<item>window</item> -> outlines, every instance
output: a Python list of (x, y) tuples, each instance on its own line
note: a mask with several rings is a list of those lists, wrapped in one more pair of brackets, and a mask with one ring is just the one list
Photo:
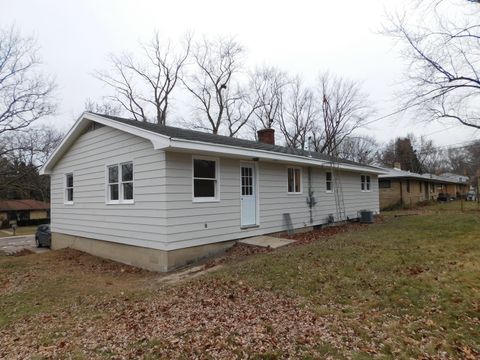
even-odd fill
[(73, 188), (74, 190), (73, 181), (73, 173), (70, 173), (65, 175), (65, 203), (68, 204), (73, 204), (74, 197), (73, 196)]
[(253, 195), (253, 191), (254, 187), (253, 182), (253, 168), (251, 167), (243, 167), (242, 165), (241, 170), (241, 192), (242, 196), (249, 196)]
[(330, 172), (326, 172), (326, 191), (329, 192), (333, 192), (332, 177), (332, 173)]
[(366, 192), (372, 191), (371, 190), (371, 177), (368, 175), (361, 175), (361, 191)]
[(380, 180), (379, 183), (379, 188), (385, 188), (383, 189), (391, 188), (391, 180)]
[(111, 165), (107, 167), (107, 178), (108, 182), (107, 189), (107, 203), (133, 203), (134, 198), (133, 191), (133, 162), (127, 162), (125, 163)]
[(218, 170), (217, 165), (217, 160), (204, 158), (193, 158), (193, 196), (195, 201), (199, 201), (218, 200), (218, 183), (217, 174)]
[(406, 190), (409, 194), (410, 192), (410, 180), (406, 180)]
[(293, 194), (302, 192), (301, 181), (301, 168), (297, 168), (289, 167), (287, 170), (288, 173), (287, 178), (288, 176), (288, 181), (287, 192)]
[(422, 183), (420, 180), (419, 185), (419, 191), (421, 194), (422, 190)]

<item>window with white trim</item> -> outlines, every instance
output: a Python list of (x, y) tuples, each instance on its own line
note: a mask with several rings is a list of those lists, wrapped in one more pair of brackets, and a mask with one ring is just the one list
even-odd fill
[(116, 164), (107, 166), (107, 203), (133, 203), (134, 199), (133, 188), (133, 162), (126, 162), (124, 163)]
[(326, 186), (326, 192), (333, 192), (333, 176), (332, 172), (326, 172), (326, 178), (325, 176)]
[(361, 175), (361, 191), (366, 192), (372, 191), (371, 190), (371, 177), (368, 175)]
[(218, 200), (218, 162), (216, 159), (206, 158), (193, 158), (193, 197), (194, 201), (201, 201)]
[(69, 173), (65, 175), (65, 201), (63, 201), (67, 204), (73, 204), (74, 197), (73, 193), (74, 189), (73, 180), (73, 173)]
[(301, 181), (302, 183), (302, 175), (301, 168), (291, 167), (290, 166), (287, 170), (287, 181), (288, 183), (287, 188), (287, 192), (291, 194), (298, 194), (302, 192)]

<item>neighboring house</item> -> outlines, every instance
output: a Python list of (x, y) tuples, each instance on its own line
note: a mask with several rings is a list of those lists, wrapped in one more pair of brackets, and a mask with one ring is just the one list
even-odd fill
[(29, 199), (27, 200), (0, 200), (0, 223), (1, 227), (9, 227), (11, 224), (16, 223), (20, 225), (26, 225), (35, 223), (49, 218), (50, 204), (40, 201)]
[[(332, 172), (331, 159), (325, 155), (273, 145), (275, 133), (270, 129), (259, 131), (259, 138), (262, 142), (251, 141), (125, 119), (84, 112), (40, 171), (51, 176), (52, 228), (52, 248), (71, 247), (100, 256), (158, 271), (166, 271), (225, 249), (241, 238), (284, 231), (288, 228), (307, 229), (327, 222), (332, 219), (338, 220), (336, 195), (342, 198), (346, 216), (351, 219), (357, 218), (360, 210), (379, 211), (378, 180), (379, 169), (347, 161), (338, 162)], [(316, 202), (308, 201), (312, 192)]]
[(431, 174), (419, 174), (408, 171), (401, 170), (400, 165), (397, 163), (394, 168), (384, 168), (384, 173), (379, 176), (380, 209), (385, 209), (399, 205), (413, 206), (423, 201), (430, 200), (436, 200), (439, 193), (448, 193), (451, 197), (459, 198), (465, 195), (468, 190), (468, 183), (462, 178), (457, 177), (439, 176)]
[(455, 174), (451, 173), (446, 173), (439, 175), (439, 177), (453, 182), (447, 184), (446, 189), (446, 193), (453, 194), (456, 198), (464, 195), (469, 191), (470, 187), (470, 179), (468, 176)]

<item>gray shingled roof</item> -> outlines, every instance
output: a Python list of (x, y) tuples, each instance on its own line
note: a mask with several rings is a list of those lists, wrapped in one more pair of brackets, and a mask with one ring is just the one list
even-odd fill
[[(260, 150), (278, 153), (308, 157), (312, 157), (316, 159), (327, 161), (332, 161), (332, 157), (328, 155), (315, 152), (310, 153), (306, 150), (294, 149), (276, 145), (272, 145), (249, 140), (242, 139), (219, 135), (198, 131), (174, 127), (138, 121), (131, 119), (127, 119), (114, 116), (99, 114), (94, 114), (106, 118), (147, 130), (173, 138), (210, 143), (215, 144), (232, 146), (256, 150)], [(341, 159), (337, 159), (338, 163), (366, 167), (378, 170), (380, 168), (361, 164), (349, 160)]]
[(422, 180), (434, 182), (451, 183), (460, 184), (464, 184), (467, 182), (459, 181), (458, 179), (454, 179), (444, 176), (440, 176), (432, 174), (420, 174), (394, 168), (380, 168), (384, 170), (384, 174), (379, 175), (379, 178), (382, 179), (406, 178), (413, 179)]

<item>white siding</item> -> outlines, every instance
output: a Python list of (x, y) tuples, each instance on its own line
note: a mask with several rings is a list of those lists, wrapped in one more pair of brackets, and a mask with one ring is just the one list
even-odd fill
[[(317, 203), (313, 210), (314, 223), (310, 223), (309, 207), (306, 202), (308, 191), (308, 175), (306, 166), (302, 168), (302, 194), (287, 194), (287, 164), (257, 161), (259, 227), (241, 230), (240, 207), (240, 159), (219, 158), (219, 168), (220, 201), (208, 203), (192, 202), (192, 154), (154, 150), (150, 141), (105, 126), (81, 135), (54, 168), (51, 177), (52, 202), (51, 207), (52, 231), (65, 234), (159, 249), (170, 250), (236, 239), (286, 230), (283, 214), (289, 212), (295, 229), (325, 223), (329, 214), (335, 214), (335, 197), (325, 191), (325, 169), (317, 168), (312, 169), (312, 184)], [(133, 160), (134, 166), (134, 204), (106, 204), (105, 198), (106, 180), (106, 165)], [(371, 192), (361, 192), (360, 173), (342, 172), (341, 179), (347, 216), (355, 218), (359, 210), (366, 209), (378, 212), (379, 206), (377, 177), (372, 175)], [(64, 205), (65, 173), (74, 173), (74, 205)]]
[[(166, 230), (165, 195), (165, 152), (154, 150), (150, 141), (107, 127), (102, 127), (81, 135), (64, 156), (56, 165), (51, 176), (51, 207), (52, 231), (66, 234), (160, 249), (164, 247)], [(134, 168), (134, 204), (106, 204), (105, 198), (106, 184), (106, 165), (133, 160)], [(74, 173), (74, 205), (64, 204), (64, 193), (65, 173)]]
[[(294, 228), (299, 228), (326, 223), (329, 214), (336, 214), (334, 194), (325, 192), (325, 169), (317, 168), (312, 169), (312, 184), (317, 203), (313, 210), (313, 223), (310, 223), (309, 207), (306, 202), (308, 191), (308, 171), (306, 167), (302, 167), (302, 194), (287, 194), (287, 164), (258, 162), (258, 168), (259, 224), (258, 228), (240, 229), (240, 185), (239, 170), (241, 159), (220, 158), (220, 202), (198, 203), (192, 201), (192, 154), (166, 152), (167, 216), (167, 229), (168, 249), (172, 249), (228, 240), (286, 230), (283, 214), (290, 213)], [(371, 192), (361, 192), (360, 174), (352, 172), (341, 172), (340, 181), (342, 185), (346, 213), (349, 218), (357, 218), (359, 210), (366, 209), (379, 212), (378, 184), (377, 176), (371, 176)]]

